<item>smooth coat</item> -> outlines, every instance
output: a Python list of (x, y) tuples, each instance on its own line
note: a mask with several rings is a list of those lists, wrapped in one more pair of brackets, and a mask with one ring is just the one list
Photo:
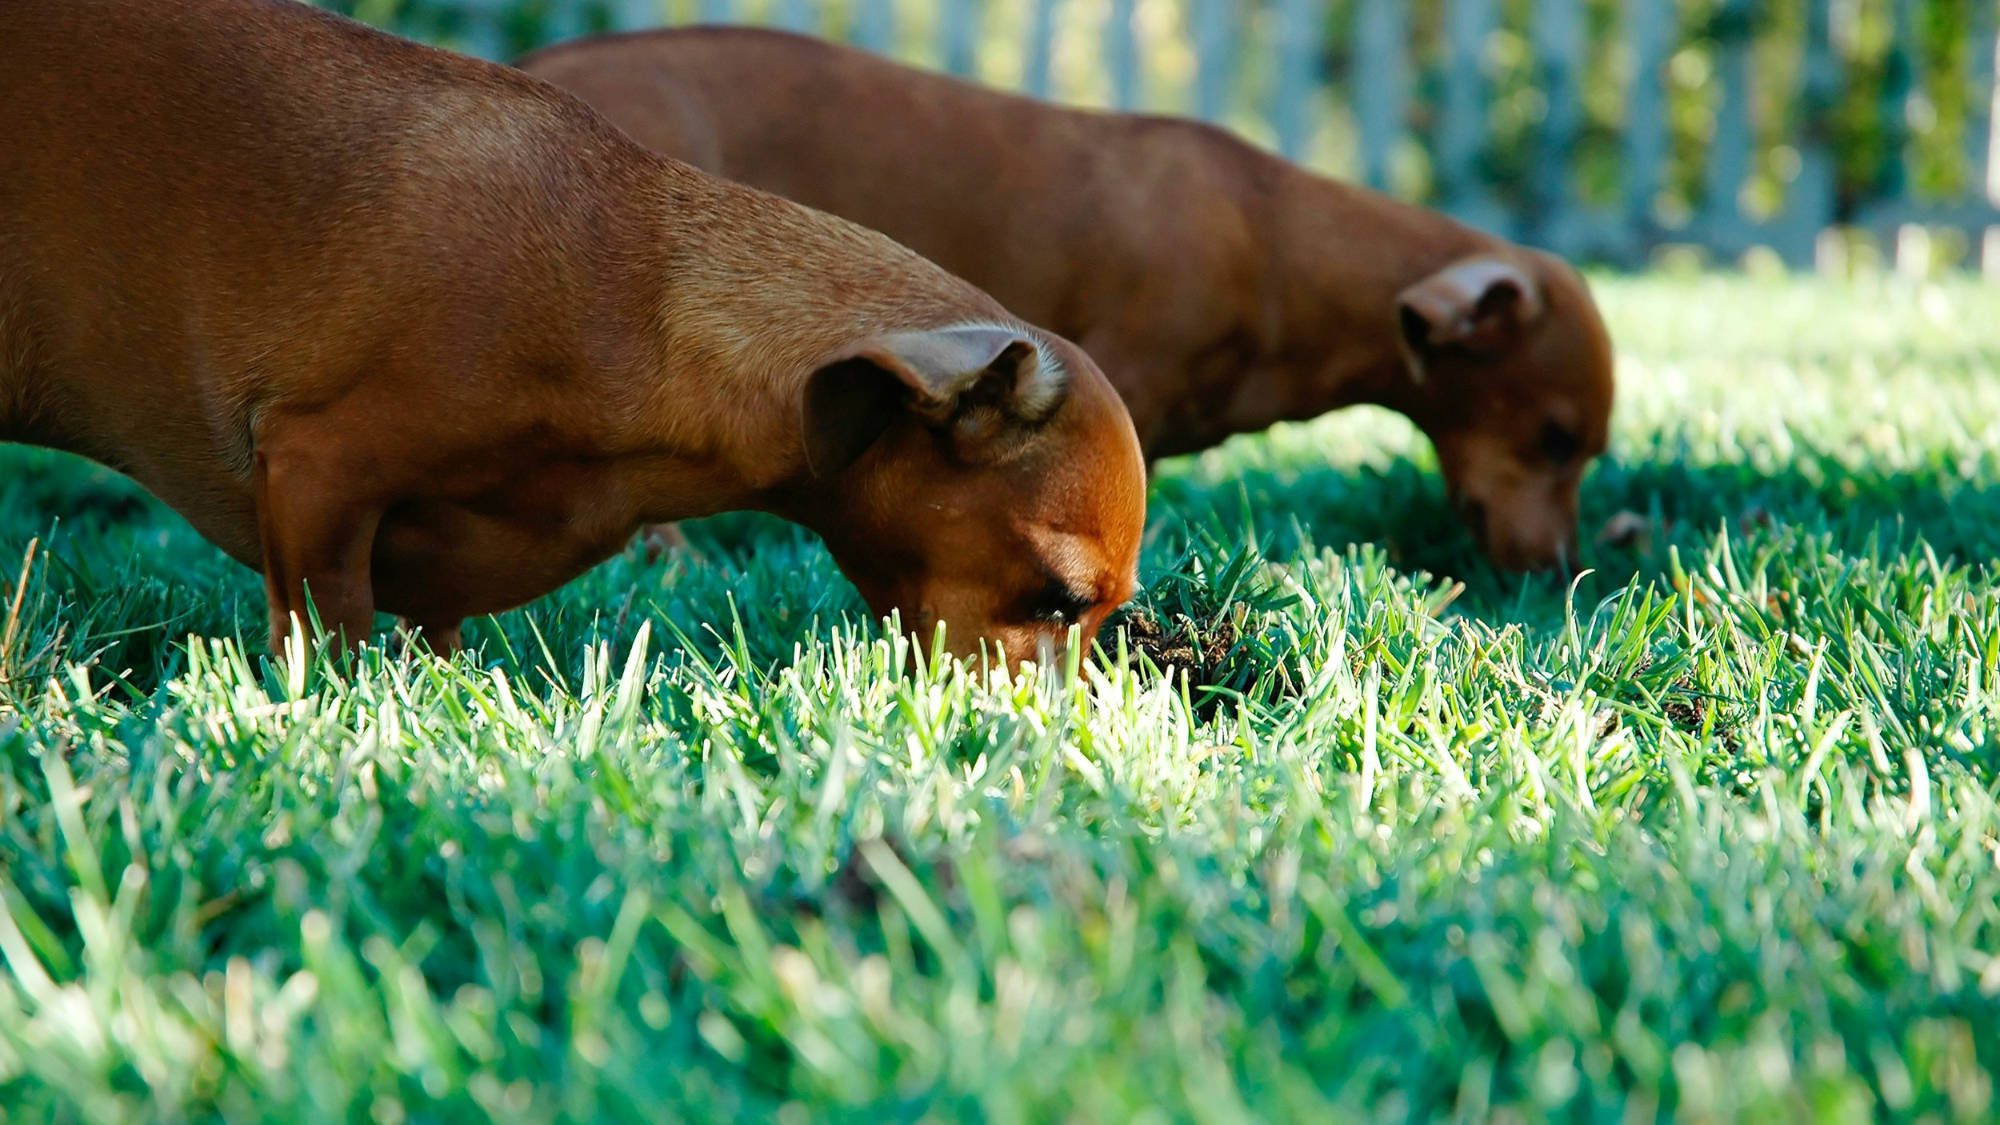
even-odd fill
[[(1090, 602), (1069, 617), (1089, 626), (1129, 593), (1143, 511), (1143, 469), (1127, 415), (1097, 368), (1074, 346), (1027, 326), (982, 292), (881, 235), (645, 151), (572, 97), (517, 71), (417, 45), (289, 0), (8, 0), (0, 19), (0, 438), (75, 451), (131, 475), (237, 560), (266, 572), (275, 645), (311, 601), (353, 643), (380, 609), (405, 616), (450, 648), (462, 618), (512, 607), (549, 591), (620, 548), (640, 523), (748, 507), (774, 511), (818, 530), (879, 613), (899, 609), (912, 629), (949, 619), (959, 651), (995, 640), (1024, 655), (1063, 631), (1029, 604), (1055, 577)], [(982, 382), (1004, 354), (1008, 378), (1060, 381), (1056, 404), (1025, 421), (1008, 415), (974, 457), (950, 433), (956, 394)], [(811, 466), (807, 387), (836, 376), (838, 395), (876, 406), (850, 464)], [(901, 360), (908, 341), (969, 323), (992, 333)]]
[[(522, 59), (521, 67), (579, 95), (646, 146), (882, 231), (983, 287), (1019, 316), (1079, 342), (1101, 365), (1128, 405), (1149, 459), (1198, 450), (1234, 435), (1364, 402), (1403, 412), (1434, 440), (1455, 503), (1498, 562), (1528, 568), (1574, 559), (1576, 487), (1586, 462), (1604, 448), (1614, 391), (1611, 345), (1587, 286), (1567, 264), (1385, 196), (1309, 173), (1211, 126), (1185, 120), (1064, 108), (1000, 92), (796, 34), (744, 28), (693, 28), (596, 37), (557, 45)], [(1454, 344), (1411, 338), (1402, 308), (1458, 286), (1453, 266), (1504, 266), (1537, 310)], [(1550, 459), (1544, 433), (1553, 424), (1577, 453)], [(1494, 316), (1481, 291), (1451, 317)]]

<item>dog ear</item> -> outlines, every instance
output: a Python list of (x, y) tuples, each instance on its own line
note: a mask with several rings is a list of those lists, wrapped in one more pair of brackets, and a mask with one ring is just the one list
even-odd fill
[(1519, 265), (1494, 256), (1479, 256), (1462, 259), (1402, 291), (1397, 298), (1397, 314), (1403, 345), (1419, 378), (1423, 372), (1422, 360), (1441, 349), (1454, 348), (1479, 354), (1494, 354), (1513, 342), (1521, 328), (1540, 316), (1544, 303), (1538, 284)]
[(1063, 401), (1068, 377), (1024, 331), (1003, 326), (970, 325), (890, 334), (868, 342), (821, 366), (808, 381), (804, 404), (807, 454), (812, 471), (821, 477), (845, 468), (861, 456), (904, 410), (948, 438), (959, 456), (977, 460), (998, 452), (998, 443), (1044, 422)]

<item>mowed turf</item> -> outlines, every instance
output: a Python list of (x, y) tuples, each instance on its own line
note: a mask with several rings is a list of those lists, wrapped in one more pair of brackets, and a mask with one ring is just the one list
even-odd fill
[(1103, 639), (1103, 661), (1027, 678), (905, 663), (813, 540), (775, 521), (731, 516), (694, 529), (699, 555), (649, 564), (636, 549), (530, 609), (471, 624), (475, 653), (449, 662), (381, 654), (287, 670), (263, 652), (261, 584), (109, 471), (12, 446), (0, 458), (0, 1106), (26, 1120), (73, 1117), (648, 1119), (1312, 1120), (1423, 1115), (1991, 1118), (2000, 1059), (2000, 581), (2000, 292), (1987, 287), (1701, 279), (1599, 280), (1622, 355), (1616, 441), (1585, 487), (1589, 573), (1572, 586), (1486, 570), (1448, 514), (1427, 446), (1397, 417), (1358, 410), (1169, 464), (1156, 483), (1142, 597)]

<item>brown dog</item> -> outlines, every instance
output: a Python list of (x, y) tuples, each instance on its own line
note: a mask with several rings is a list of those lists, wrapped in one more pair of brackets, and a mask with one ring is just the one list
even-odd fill
[(1143, 462), (1129, 419), (1107, 381), (1078, 348), (1023, 325), (987, 296), (878, 234), (647, 153), (571, 98), (516, 71), (417, 46), (287, 0), (7, 0), (0, 20), (0, 438), (71, 450), (130, 473), (234, 557), (266, 573), (275, 643), (311, 597), (327, 627), (365, 637), (377, 608), (410, 618), (437, 645), (455, 645), (461, 618), (514, 606), (552, 589), (621, 547), (641, 523), (746, 507), (771, 511), (814, 528), (877, 612), (895, 609), (919, 633), (944, 619), (959, 652), (991, 639), (1026, 657), (1079, 623), (1088, 634), (1130, 591), (1143, 514)]
[(1587, 288), (1566, 264), (1382, 196), (1312, 175), (1207, 126), (1185, 121), (1064, 109), (988, 90), (803, 37), (748, 29), (695, 29), (597, 38), (558, 46), (524, 59), (522, 67), (576, 93), (647, 146), (883, 231), (985, 288), (1018, 314), (1084, 345), (1123, 394), (1150, 457), (1201, 449), (1230, 435), (1363, 402), (1406, 413), (1435, 443), (1453, 502), (1497, 563), (1538, 569), (1575, 557), (1577, 488), (1586, 463), (1604, 448), (1614, 389), (1609, 341)]

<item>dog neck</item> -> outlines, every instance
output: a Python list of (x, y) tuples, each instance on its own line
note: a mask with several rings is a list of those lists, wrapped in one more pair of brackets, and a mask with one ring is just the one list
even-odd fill
[(729, 291), (782, 285), (777, 266), (764, 266), (728, 238), (733, 195), (680, 170), (666, 170), (654, 164), (591, 193), (594, 199), (572, 199), (571, 213), (590, 211), (587, 249), (575, 261), (569, 291), (546, 295), (547, 306), (561, 310), (566, 328), (549, 345), (568, 372), (549, 378), (538, 413), (542, 426), (575, 460), (595, 465), (592, 505), (610, 522), (682, 519), (759, 506), (763, 494), (803, 469), (798, 433), (796, 341), (779, 337), (777, 323), (731, 306)]
[(1263, 198), (1262, 246), (1269, 248), (1260, 296), (1263, 331), (1252, 334), (1261, 346), (1250, 377), (1241, 381), (1244, 410), (1231, 410), (1230, 423), (1238, 430), (1258, 429), (1277, 421), (1303, 419), (1350, 405), (1378, 405), (1406, 415), (1421, 428), (1429, 422), (1427, 399), (1408, 366), (1399, 335), (1396, 300), (1401, 291), (1463, 256), (1497, 247), (1500, 241), (1435, 212), (1403, 204), (1380, 194), (1321, 177), (1268, 157), (1280, 167), (1271, 189)]
[(808, 379), (835, 356), (899, 330), (1007, 317), (991, 299), (879, 234), (777, 198), (698, 175), (683, 165), (664, 162), (644, 220), (657, 235), (636, 257), (653, 284), (629, 287), (658, 295), (639, 315), (646, 321), (645, 344), (622, 382), (626, 443), (651, 465), (642, 519), (659, 522), (739, 508), (762, 510), (814, 527), (829, 483), (816, 476), (806, 454), (804, 394)]

